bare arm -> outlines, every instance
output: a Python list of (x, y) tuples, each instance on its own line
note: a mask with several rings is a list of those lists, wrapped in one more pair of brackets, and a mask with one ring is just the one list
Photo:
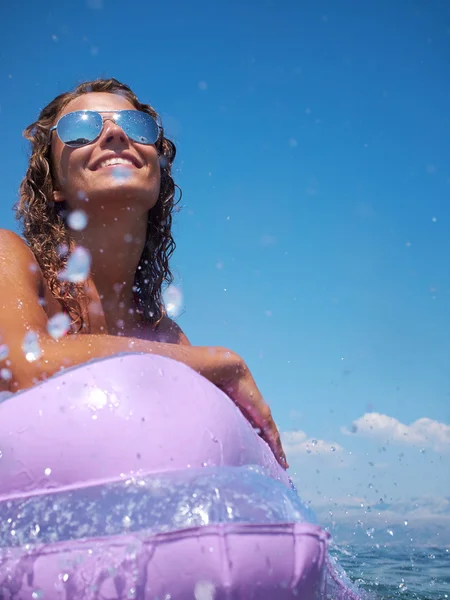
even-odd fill
[[(153, 353), (171, 358), (188, 365), (227, 393), (254, 425), (261, 429), (261, 434), (271, 447), (280, 464), (287, 466), (278, 431), (272, 418), (270, 409), (263, 399), (244, 361), (234, 352), (218, 347), (199, 347), (183, 344), (164, 343), (106, 335), (70, 335), (55, 341), (47, 332), (47, 316), (39, 301), (39, 287), (42, 276), (31, 251), (19, 236), (6, 230), (0, 230), (0, 344), (6, 344), (9, 353), (6, 359), (0, 360), (0, 368), (9, 368), (11, 375), (8, 386), (12, 392), (25, 389), (65, 368), (82, 364), (92, 359), (111, 356), (123, 352), (138, 352)], [(41, 355), (37, 360), (27, 360), (22, 345), (25, 335), (32, 330), (38, 338)]]

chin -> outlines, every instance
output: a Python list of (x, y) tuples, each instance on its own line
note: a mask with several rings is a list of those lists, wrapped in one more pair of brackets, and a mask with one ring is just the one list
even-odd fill
[(100, 190), (92, 190), (86, 193), (90, 204), (94, 203), (99, 205), (100, 201), (104, 207), (111, 204), (134, 207), (140, 206), (145, 209), (149, 210), (154, 207), (157, 202), (159, 194), (159, 189), (148, 188), (146, 189), (141, 186), (133, 184), (132, 182), (125, 182), (105, 187)]

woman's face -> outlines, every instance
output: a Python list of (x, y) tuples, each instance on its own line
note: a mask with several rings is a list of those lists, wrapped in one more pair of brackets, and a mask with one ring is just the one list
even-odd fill
[[(63, 144), (54, 130), (52, 134), (52, 160), (55, 179), (55, 202), (65, 200), (71, 209), (80, 208), (91, 214), (97, 212), (96, 208), (101, 210), (102, 214), (115, 206), (144, 214), (156, 204), (160, 188), (160, 167), (158, 153), (154, 145), (145, 145), (134, 142), (128, 138), (122, 129), (112, 121), (108, 119), (109, 115), (104, 113), (104, 125), (100, 136), (92, 143), (79, 148), (72, 148)], [(58, 118), (70, 112), (81, 110), (112, 111), (136, 109), (124, 96), (110, 93), (94, 92), (79, 96), (70, 102), (58, 116)], [(124, 157), (130, 164), (115, 166), (102, 165), (105, 159)]]

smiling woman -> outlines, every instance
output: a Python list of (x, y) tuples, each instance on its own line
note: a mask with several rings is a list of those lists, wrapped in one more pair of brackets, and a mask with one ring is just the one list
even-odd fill
[(299, 498), (289, 476), (280, 437), (270, 411), (242, 357), (224, 348), (191, 346), (181, 329), (167, 316), (162, 299), (162, 284), (173, 281), (168, 262), (174, 248), (171, 230), (175, 186), (171, 173), (176, 147), (166, 136), (153, 108), (140, 103), (129, 88), (113, 79), (90, 82), (54, 99), (25, 133), (33, 148), (17, 208), (26, 242), (12, 232), (0, 229), (0, 382), (4, 391), (20, 392), (0, 404), (0, 524), (0, 597), (20, 594), (25, 599), (60, 596), (90, 598), (92, 592), (112, 598), (144, 598), (219, 598), (265, 600), (329, 598), (360, 600), (361, 596), (327, 557), (328, 536)]
[[(157, 114), (150, 106), (141, 104), (129, 89), (114, 80), (83, 83), (74, 92), (60, 95), (43, 110), (38, 121), (27, 128), (25, 135), (32, 142), (33, 150), (27, 175), (21, 186), (21, 198), (18, 205), (18, 217), (23, 221), (25, 237), (41, 265), (45, 265), (49, 280), (59, 288), (64, 301), (64, 295), (73, 297), (68, 306), (78, 324), (91, 332), (90, 314), (82, 315), (81, 297), (91, 301), (84, 282), (77, 286), (75, 299), (73, 282), (62, 283), (57, 278), (68, 256), (61, 255), (60, 245), (71, 246), (81, 243), (91, 254), (91, 279), (102, 296), (102, 307), (109, 326), (107, 331), (116, 330), (117, 322), (130, 323), (137, 307), (142, 310), (148, 323), (159, 324), (162, 318), (161, 287), (163, 282), (172, 282), (169, 260), (174, 248), (171, 230), (175, 185), (171, 175), (171, 167), (176, 153), (174, 144), (164, 136), (164, 130), (156, 124)], [(75, 210), (82, 210), (88, 215), (88, 223), (82, 232), (70, 231), (65, 222), (66, 215)], [(49, 264), (48, 247), (44, 247), (36, 233), (40, 230), (44, 244), (52, 237), (52, 265)], [(118, 178), (117, 167), (105, 165), (104, 161), (112, 159), (122, 162)], [(43, 213), (50, 218), (43, 223)]]
[[(91, 359), (111, 356), (123, 352), (154, 353), (185, 363), (227, 393), (270, 446), (281, 465), (287, 466), (278, 431), (268, 408), (243, 358), (224, 348), (191, 346), (182, 330), (167, 316), (162, 300), (162, 286), (172, 281), (169, 261), (175, 246), (171, 232), (175, 187), (171, 170), (176, 151), (173, 142), (166, 138), (157, 114), (149, 105), (140, 103), (130, 88), (114, 79), (83, 83), (73, 91), (60, 95), (42, 110), (38, 120), (26, 129), (25, 135), (31, 142), (31, 155), (27, 172), (20, 189), (20, 198), (16, 208), (26, 242), (10, 231), (0, 230), (0, 320), (2, 389), (14, 392), (28, 388), (67, 367), (80, 365)], [(82, 257), (85, 267), (74, 274), (73, 261)], [(68, 325), (55, 335), (52, 325), (58, 320)]]

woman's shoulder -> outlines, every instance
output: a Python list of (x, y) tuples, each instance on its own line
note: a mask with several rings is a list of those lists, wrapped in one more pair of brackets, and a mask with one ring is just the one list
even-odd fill
[(0, 228), (0, 245), (2, 252), (0, 256), (3, 258), (15, 252), (19, 253), (19, 256), (26, 255), (34, 259), (34, 255), (29, 247), (26, 243), (25, 240), (16, 233), (10, 230), (6, 229)]
[(6, 269), (21, 272), (25, 275), (30, 277), (36, 281), (41, 281), (41, 271), (34, 255), (30, 247), (26, 244), (25, 240), (16, 233), (10, 230), (0, 228), (0, 266), (2, 270)]
[(164, 316), (158, 325), (156, 329), (156, 333), (159, 341), (168, 343), (172, 343), (184, 345), (191, 345), (187, 337), (179, 325), (166, 315)]

